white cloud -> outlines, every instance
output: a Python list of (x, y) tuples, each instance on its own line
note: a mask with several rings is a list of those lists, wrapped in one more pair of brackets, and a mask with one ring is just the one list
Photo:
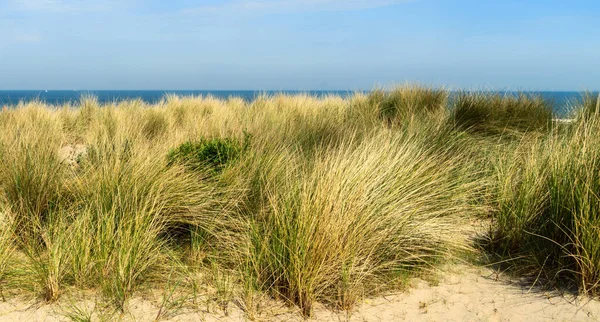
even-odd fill
[(207, 14), (230, 13), (274, 14), (281, 13), (315, 12), (328, 11), (350, 11), (368, 9), (388, 6), (396, 4), (408, 2), (412, 0), (233, 0), (220, 5), (206, 6), (200, 6), (183, 10), (184, 13), (195, 14), (207, 13)]

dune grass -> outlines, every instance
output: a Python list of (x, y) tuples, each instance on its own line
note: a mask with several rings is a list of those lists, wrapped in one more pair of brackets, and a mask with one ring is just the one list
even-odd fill
[[(338, 309), (350, 309), (363, 298), (406, 287), (407, 279), (432, 272), (444, 260), (472, 250), (469, 221), (492, 217), (486, 250), (526, 273), (575, 280), (583, 292), (596, 293), (600, 269), (597, 244), (600, 145), (596, 136), (600, 121), (593, 112), (559, 129), (553, 126), (550, 104), (539, 97), (462, 92), (451, 96), (447, 90), (405, 84), (390, 91), (377, 90), (347, 97), (298, 95), (259, 96), (249, 103), (239, 98), (188, 97), (168, 96), (153, 106), (138, 100), (101, 104), (93, 97), (84, 97), (73, 105), (49, 106), (41, 102), (22, 103), (0, 113), (0, 292), (4, 295), (27, 293), (52, 303), (72, 290), (94, 291), (122, 311), (131, 297), (153, 288), (170, 289), (173, 275), (181, 279), (174, 283), (195, 299), (200, 289), (224, 311), (232, 300), (245, 309), (249, 318), (259, 313), (261, 296), (269, 296), (296, 306), (309, 317), (316, 301)], [(582, 110), (589, 111), (594, 104), (589, 96)]]
[(522, 93), (509, 93), (473, 92), (461, 91), (456, 93), (451, 107), (453, 120), (456, 126), (460, 129), (491, 135), (502, 134), (507, 134), (531, 131), (543, 131), (549, 128), (553, 117), (552, 104), (540, 96)]
[(598, 284), (600, 280), (600, 250), (599, 246), (600, 210), (600, 142), (597, 134), (600, 127), (600, 119), (596, 117), (586, 117), (572, 124), (566, 133), (557, 132), (522, 145), (515, 151), (508, 152), (498, 159), (496, 172), (498, 184), (497, 211), (491, 237), (491, 248), (503, 259), (514, 259), (513, 268), (522, 273), (537, 276), (539, 282), (577, 286), (580, 292), (593, 295), (598, 294)]
[(377, 108), (380, 118), (389, 123), (396, 123), (412, 117), (419, 117), (437, 115), (446, 112), (446, 107), (449, 95), (449, 92), (443, 89), (415, 86), (410, 84), (392, 88), (391, 90), (387, 91), (380, 89), (372, 91), (368, 96), (368, 103)]
[(286, 164), (285, 172), (274, 170), (264, 184), (265, 203), (253, 217), (249, 265), (254, 268), (249, 277), (254, 284), (297, 305), (308, 315), (312, 304), (316, 300), (347, 309), (358, 299), (394, 284), (414, 270), (430, 269), (437, 260), (453, 250), (467, 247), (466, 240), (458, 232), (457, 227), (464, 227), (463, 221), (474, 215), (477, 209), (471, 203), (477, 183), (473, 178), (462, 177), (458, 167), (460, 160), (437, 151), (433, 152), (414, 134), (384, 132), (369, 138), (358, 144), (344, 144), (339, 148), (317, 155), (308, 164), (292, 152), (283, 155), (273, 161), (272, 167), (279, 168)]
[(581, 99), (574, 103), (575, 107), (574, 109), (576, 118), (580, 120), (583, 119), (592, 119), (597, 118), (600, 113), (600, 94), (595, 94), (593, 93), (587, 92), (582, 95)]

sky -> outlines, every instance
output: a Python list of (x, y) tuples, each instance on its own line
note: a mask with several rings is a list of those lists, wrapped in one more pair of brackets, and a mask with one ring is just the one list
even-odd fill
[(409, 82), (453, 88), (517, 90), (599, 90), (600, 83), (600, 0), (283, 0), (94, 0), (0, 0), (0, 90), (21, 89), (102, 89), (303, 90), (359, 90)]

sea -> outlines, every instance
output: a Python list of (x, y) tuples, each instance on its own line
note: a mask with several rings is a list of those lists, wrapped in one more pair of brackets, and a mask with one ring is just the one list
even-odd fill
[[(95, 95), (100, 103), (113, 102), (132, 99), (140, 99), (148, 103), (155, 103), (159, 101), (168, 94), (174, 94), (184, 96), (194, 95), (195, 96), (211, 96), (225, 99), (231, 97), (238, 97), (243, 99), (249, 101), (260, 95), (291, 94), (298, 94), (303, 93), (316, 96), (338, 95), (344, 97), (351, 95), (357, 91), (349, 90), (322, 90), (300, 91), (296, 90), (278, 91), (228, 90), (0, 90), (0, 106), (14, 106), (21, 102), (27, 102), (33, 100), (39, 100), (54, 105), (62, 105), (69, 102), (74, 103), (78, 101), (84, 95)], [(577, 100), (581, 99), (583, 93), (572, 91), (539, 91), (525, 93), (540, 95), (554, 103), (554, 111), (561, 116), (567, 114)], [(510, 92), (500, 92), (503, 93), (512, 93)]]

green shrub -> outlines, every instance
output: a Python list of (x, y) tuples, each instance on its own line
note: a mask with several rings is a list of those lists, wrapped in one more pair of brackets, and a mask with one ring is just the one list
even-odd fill
[(169, 165), (177, 163), (182, 164), (194, 171), (201, 170), (208, 170), (219, 174), (227, 164), (237, 159), (240, 155), (247, 147), (249, 142), (250, 136), (246, 134), (243, 142), (230, 138), (218, 138), (208, 139), (202, 138), (197, 141), (189, 141), (182, 144), (169, 152), (167, 157)]

